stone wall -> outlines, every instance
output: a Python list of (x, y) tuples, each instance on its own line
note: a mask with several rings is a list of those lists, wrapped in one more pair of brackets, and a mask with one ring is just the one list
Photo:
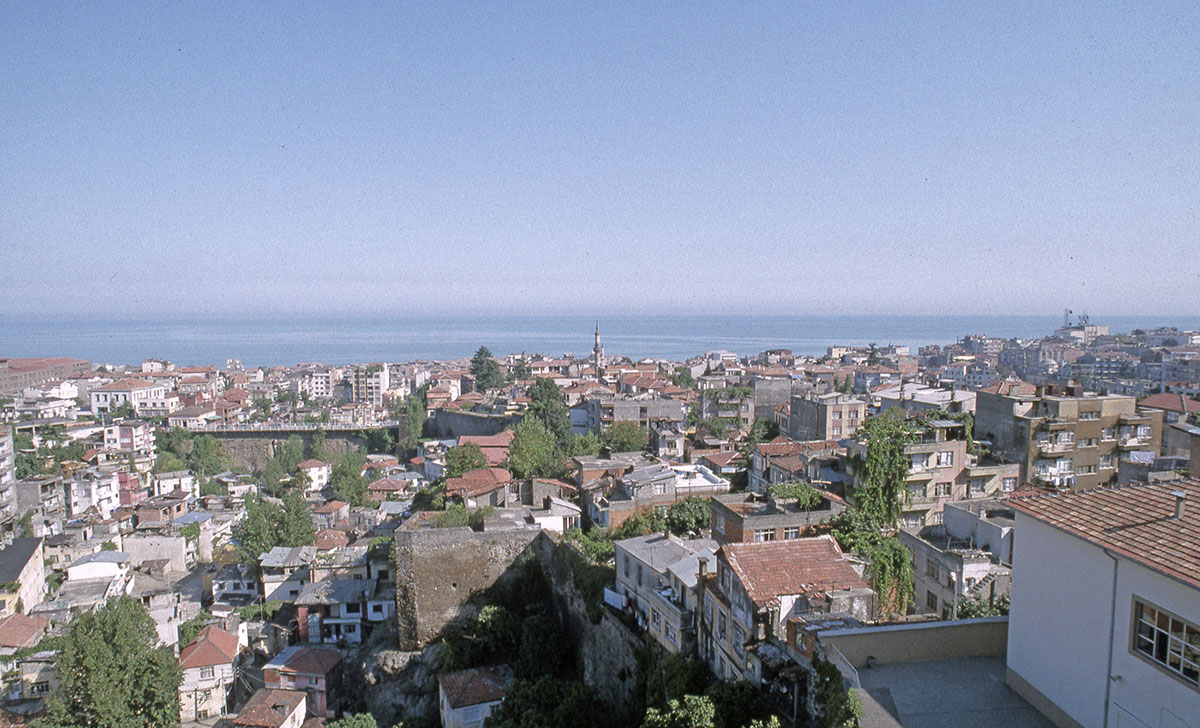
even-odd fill
[(464, 436), (485, 436), (497, 434), (510, 426), (514, 426), (522, 419), (518, 416), (504, 415), (495, 415), (440, 409), (435, 411), (426, 424), (426, 431), (429, 436), (440, 438), (450, 438)]
[[(244, 432), (214, 432), (210, 433), (221, 445), (223, 452), (229, 456), (232, 470), (242, 472), (259, 471), (273, 456), (277, 447), (287, 440), (290, 433), (276, 432), (266, 433)], [(357, 449), (365, 450), (367, 443), (355, 432), (332, 431), (326, 433), (325, 449), (333, 456), (338, 457), (347, 452)], [(311, 447), (312, 431), (296, 431), (303, 440), (307, 449)]]
[(420, 650), (434, 639), (446, 624), (457, 617), (474, 611), (472, 601), (497, 583), (510, 569), (514, 569), (519, 557), (542, 532), (538, 530), (476, 532), (467, 527), (414, 530), (397, 530), (394, 535), (396, 558), (397, 593), (397, 636), (399, 649), (406, 651)]

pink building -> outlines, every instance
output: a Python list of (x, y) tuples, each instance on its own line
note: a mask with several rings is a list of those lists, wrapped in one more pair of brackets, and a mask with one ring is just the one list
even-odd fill
[[(336, 697), (340, 682), (340, 669), (341, 655), (337, 650), (303, 646), (291, 646), (282, 651), (263, 667), (264, 680), (266, 688), (302, 691), (308, 693), (308, 711), (311, 716), (326, 717), (333, 714), (330, 703), (336, 704)], [(335, 696), (335, 700), (329, 701), (330, 692)]]

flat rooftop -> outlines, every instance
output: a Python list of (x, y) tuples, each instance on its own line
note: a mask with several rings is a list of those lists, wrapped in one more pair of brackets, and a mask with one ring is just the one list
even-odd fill
[(863, 728), (1036, 728), (1055, 728), (1052, 724), (1005, 684), (1006, 661), (1004, 656), (982, 656), (886, 664), (859, 670), (862, 687), (859, 693), (864, 705)]

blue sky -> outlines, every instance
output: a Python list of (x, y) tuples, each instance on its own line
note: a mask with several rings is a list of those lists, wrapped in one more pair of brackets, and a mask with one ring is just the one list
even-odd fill
[(857, 3), (10, 3), (0, 6), (0, 277), (7, 313), (396, 312), (443, 310), (899, 312), (1056, 313), (1065, 307), (1115, 313), (1197, 312), (1200, 268), (1200, 5), (1194, 3), (858, 4)]

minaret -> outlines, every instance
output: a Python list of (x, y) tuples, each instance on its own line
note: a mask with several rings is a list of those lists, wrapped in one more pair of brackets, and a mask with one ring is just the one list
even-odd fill
[(594, 365), (596, 373), (598, 381), (601, 377), (604, 355), (600, 340), (598, 319), (596, 323), (594, 350), (593, 348)]

